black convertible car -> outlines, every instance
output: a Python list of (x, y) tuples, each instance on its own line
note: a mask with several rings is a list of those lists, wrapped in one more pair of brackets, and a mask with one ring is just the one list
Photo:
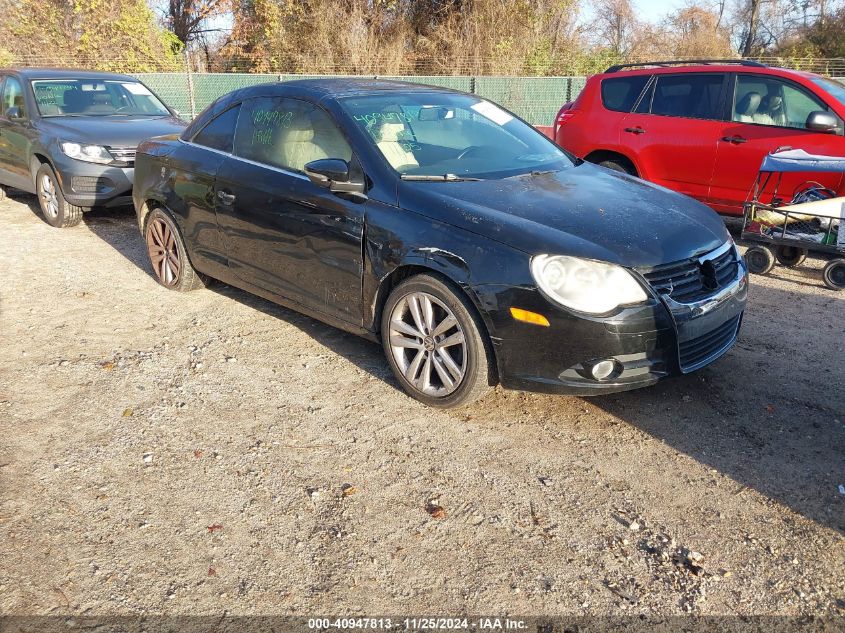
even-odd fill
[(410, 394), (429, 405), (447, 407), (472, 401), (498, 382), (509, 388), (583, 395), (606, 393), (646, 386), (670, 375), (696, 371), (725, 353), (735, 342), (746, 301), (748, 272), (721, 219), (701, 203), (645, 182), (573, 159), (529, 125), (490, 102), (469, 94), (418, 85), (381, 81), (334, 79), (286, 82), (238, 90), (215, 102), (181, 134), (148, 140), (138, 148), (134, 204), (155, 273), (164, 286), (183, 291), (201, 286), (206, 277), (216, 278), (381, 343), (399, 382)]

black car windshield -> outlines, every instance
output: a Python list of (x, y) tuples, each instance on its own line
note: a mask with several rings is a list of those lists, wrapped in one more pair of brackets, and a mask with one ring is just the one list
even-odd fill
[(814, 77), (812, 80), (815, 84), (823, 89), (837, 100), (845, 107), (845, 85), (839, 81), (831, 79), (819, 77)]
[(140, 82), (127, 80), (123, 81), (90, 79), (59, 79), (55, 80), (33, 80), (32, 84), (36, 102), (42, 117), (63, 116), (169, 116), (170, 112), (153, 93)]
[(532, 127), (486, 100), (462, 94), (411, 92), (341, 99), (342, 107), (367, 134), (394, 170), (407, 179), (424, 180), (423, 176), (439, 177), (443, 180), (460, 180), (466, 178), (503, 178), (540, 171), (558, 171), (574, 165), (568, 155)]

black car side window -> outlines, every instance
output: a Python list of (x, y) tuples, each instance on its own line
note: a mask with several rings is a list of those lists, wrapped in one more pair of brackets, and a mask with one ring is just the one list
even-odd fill
[(301, 172), (306, 164), (315, 160), (327, 158), (338, 158), (349, 162), (352, 157), (352, 151), (341, 132), (325, 111), (313, 104), (302, 100), (280, 97), (262, 97), (250, 100), (244, 104), (242, 115), (239, 119), (234, 148), (235, 155), (250, 160), (276, 167)]
[(651, 105), (651, 114), (700, 119), (721, 119), (720, 103), (724, 78), (724, 74), (693, 74), (685, 73), (676, 75), (661, 75), (657, 77)]
[(3, 88), (1, 112), (3, 116), (12, 119), (21, 119), (26, 118), (26, 108), (21, 83), (16, 77), (7, 77)]
[(198, 132), (192, 139), (193, 143), (228, 153), (232, 153), (235, 132), (240, 108), (240, 103), (219, 115)]

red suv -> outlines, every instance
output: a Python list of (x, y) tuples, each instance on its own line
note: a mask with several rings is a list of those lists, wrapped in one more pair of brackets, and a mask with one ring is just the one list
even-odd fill
[[(751, 61), (708, 61), (615, 65), (603, 73), (590, 77), (576, 101), (565, 104), (557, 115), (553, 130), (556, 143), (583, 159), (649, 180), (700, 200), (722, 214), (739, 215), (766, 153), (786, 146), (816, 154), (845, 156), (845, 84), (810, 73), (770, 67)], [(845, 179), (835, 173), (819, 180), (823, 186), (842, 192)], [(787, 194), (804, 181), (799, 175), (784, 179), (780, 191)]]

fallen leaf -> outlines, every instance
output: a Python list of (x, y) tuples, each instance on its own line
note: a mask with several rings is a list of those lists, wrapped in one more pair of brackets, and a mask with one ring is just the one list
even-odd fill
[(771, 414), (772, 413), (775, 411), (775, 407), (773, 405), (769, 404), (767, 404), (766, 407), (766, 411)]
[(133, 415), (133, 411), (131, 408), (127, 408), (122, 412), (122, 417), (127, 418), (125, 417), (130, 417)]
[(103, 370), (110, 371), (114, 369), (116, 365), (113, 361), (104, 361), (100, 363), (100, 366)]
[(201, 458), (203, 455), (203, 451), (198, 449), (193, 452), (195, 458)]
[(341, 487), (343, 497), (348, 497), (353, 495), (357, 493), (357, 488), (350, 484), (343, 484)]
[(446, 519), (446, 511), (442, 506), (434, 504), (429, 504), (426, 509), (429, 514), (435, 519)]
[(207, 574), (209, 577), (216, 576), (217, 574), (216, 569), (213, 567), (209, 567), (208, 570)]
[(219, 531), (223, 529), (223, 526), (220, 524), (213, 524), (209, 526), (208, 525), (207, 529), (209, 533), (214, 533), (215, 531)]

